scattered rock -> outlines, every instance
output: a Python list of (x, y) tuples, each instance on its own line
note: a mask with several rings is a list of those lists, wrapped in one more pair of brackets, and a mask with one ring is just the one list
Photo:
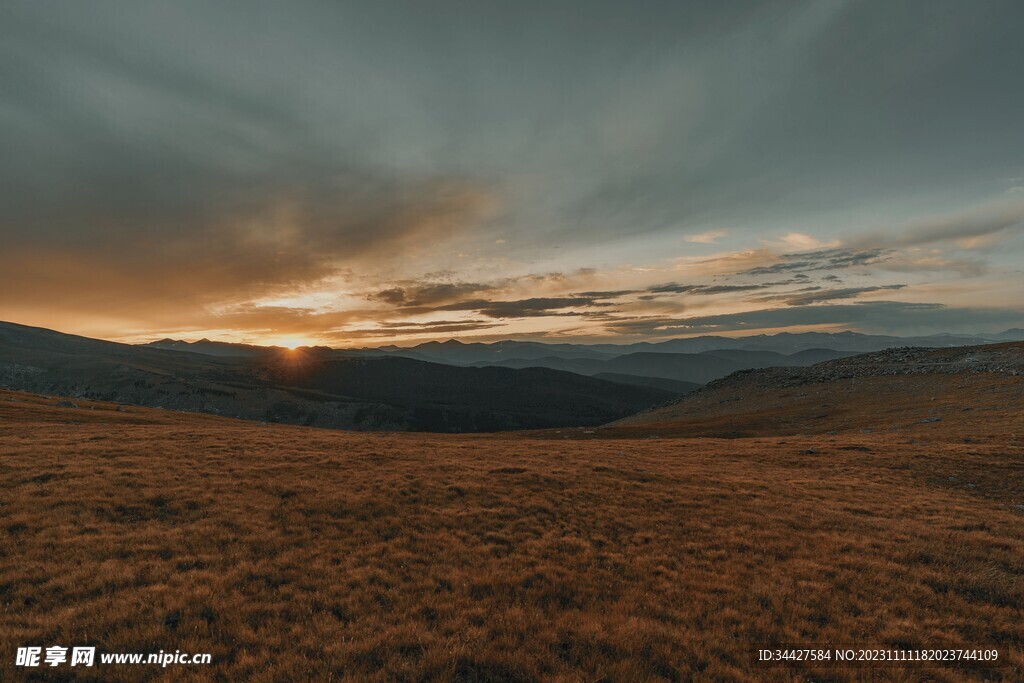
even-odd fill
[(77, 409), (79, 406), (73, 402), (65, 399), (61, 399), (56, 405), (63, 408), (73, 408)]

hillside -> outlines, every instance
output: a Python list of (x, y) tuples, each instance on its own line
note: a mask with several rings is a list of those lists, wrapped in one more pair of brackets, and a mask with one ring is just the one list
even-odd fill
[(470, 368), (438, 364), (397, 357), (341, 358), (328, 349), (269, 349), (251, 356), (212, 355), (114, 343), (0, 322), (0, 386), (12, 389), (259, 420), (336, 428), (447, 431), (454, 432), (597, 425), (669, 400), (678, 394), (651, 387), (629, 385), (545, 369)]
[(710, 436), (782, 435), (856, 431), (905, 432), (911, 436), (984, 439), (1024, 437), (1024, 342), (1007, 343), (947, 349), (900, 348), (820, 363), (807, 368), (777, 368), (742, 371), (711, 383), (672, 404), (617, 421), (604, 429), (605, 433)]
[(221, 342), (204, 339), (193, 342), (188, 342), (166, 338), (144, 345), (145, 347), (166, 350), (182, 351), (220, 357), (259, 357), (282, 352), (284, 349), (280, 347), (268, 347), (245, 344)]
[(478, 363), (476, 367), (510, 367), (517, 368), (544, 367), (588, 375), (607, 373), (650, 377), (702, 384), (744, 367), (742, 363), (705, 354), (667, 354), (642, 352), (606, 359), (567, 359), (552, 357), (533, 359), (512, 359), (504, 361), (493, 361)]
[(619, 383), (653, 387), (681, 395), (688, 393), (700, 387), (698, 383), (676, 380), (606, 372), (602, 372), (592, 375), (596, 378)]
[[(145, 668), (146, 680), (758, 681), (963, 680), (1022, 680), (1024, 628), (1021, 442), (921, 444), (887, 434), (741, 439), (563, 440), (561, 436), (391, 434), (339, 432), (0, 391), (0, 446), (5, 486), (0, 513), (0, 599), (5, 642), (97, 646), (98, 653), (173, 650), (213, 654), (210, 667)], [(851, 643), (890, 648), (996, 644), (1003, 650), (998, 669), (973, 662), (902, 669), (763, 669), (753, 661), (759, 643)], [(139, 667), (100, 666), (77, 673), (79, 681), (136, 681)]]

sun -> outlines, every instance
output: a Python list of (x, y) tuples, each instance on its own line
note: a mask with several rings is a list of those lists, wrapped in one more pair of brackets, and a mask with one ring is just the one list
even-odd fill
[(290, 350), (294, 350), (303, 346), (309, 346), (310, 342), (306, 339), (294, 338), (290, 338), (286, 339), (280, 339), (273, 344)]

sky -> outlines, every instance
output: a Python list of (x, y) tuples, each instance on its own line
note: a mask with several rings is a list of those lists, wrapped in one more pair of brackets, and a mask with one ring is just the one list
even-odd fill
[(6, 0), (0, 11), (0, 319), (119, 341), (210, 338), (268, 344), (405, 345), (435, 339), (627, 342), (709, 334), (738, 335), (813, 330), (898, 334), (995, 332), (1024, 325), (1024, 4), (1014, 0), (703, 2), (639, 0), (273, 2)]

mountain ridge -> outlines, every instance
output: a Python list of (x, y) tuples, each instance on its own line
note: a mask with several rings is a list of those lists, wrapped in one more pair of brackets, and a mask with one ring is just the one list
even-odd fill
[[(868, 352), (903, 346), (944, 347), (974, 345), (1006, 341), (1024, 341), (1024, 329), (1015, 328), (992, 334), (961, 334), (943, 333), (920, 336), (873, 335), (847, 330), (834, 333), (813, 332), (764, 334), (741, 337), (730, 337), (710, 335), (670, 339), (658, 342), (639, 342), (624, 344), (551, 343), (535, 341), (502, 340), (494, 342), (466, 342), (455, 339), (432, 341), (405, 347), (392, 344), (374, 347), (332, 348), (333, 352), (350, 355), (385, 354), (417, 354), (456, 363), (468, 363), (509, 358), (533, 359), (547, 356), (605, 358), (640, 352), (667, 353), (697, 353), (716, 350), (772, 351), (786, 355), (815, 348), (854, 352)], [(237, 346), (240, 352), (251, 349), (275, 348), (225, 342), (212, 342), (207, 339), (191, 342), (164, 338), (147, 345), (165, 347), (173, 344), (183, 350), (195, 349), (195, 345), (214, 344), (221, 348)]]
[(679, 394), (652, 387), (624, 384), (547, 369), (468, 368), (399, 357), (340, 357), (324, 349), (269, 350), (253, 357), (223, 356), (122, 344), (9, 323), (0, 323), (0, 385), (9, 389), (208, 413), (254, 420), (350, 429), (467, 432), (577, 425), (592, 426), (674, 398)]

